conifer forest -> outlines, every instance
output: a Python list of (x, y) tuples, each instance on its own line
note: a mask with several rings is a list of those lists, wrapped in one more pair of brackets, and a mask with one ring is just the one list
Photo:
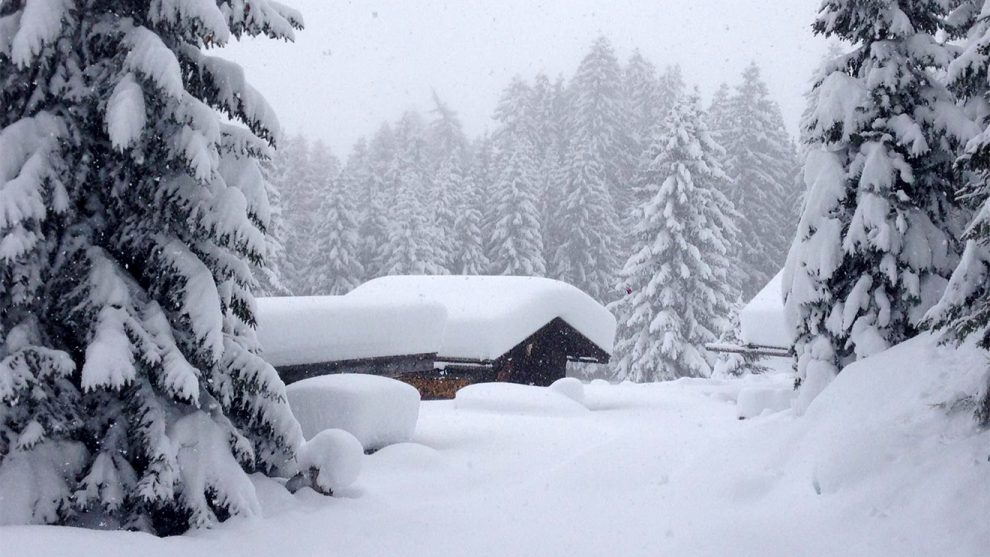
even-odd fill
[(652, 556), (657, 555), (987, 555), (990, 539), (990, 0), (714, 0), (697, 4), (645, 1), (353, 3), (259, 0), (0, 0), (0, 556), (210, 555)]

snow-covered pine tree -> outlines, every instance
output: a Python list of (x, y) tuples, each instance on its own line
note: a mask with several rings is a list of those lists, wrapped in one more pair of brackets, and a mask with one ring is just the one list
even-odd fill
[(388, 208), (387, 238), (380, 252), (381, 272), (385, 275), (420, 275), (447, 274), (444, 263), (447, 259), (440, 244), (432, 207), (428, 203), (431, 186), (427, 167), (428, 161), (425, 137), (425, 125), (420, 114), (413, 112), (406, 112), (397, 124), (395, 135), (395, 154), (386, 174), (386, 187), (392, 188), (395, 193), (394, 203)]
[(770, 97), (757, 65), (753, 62), (744, 71), (741, 82), (729, 102), (728, 121), (717, 137), (727, 152), (725, 170), (731, 179), (725, 192), (743, 217), (740, 222), (740, 249), (736, 261), (738, 271), (741, 275), (742, 295), (747, 299), (754, 295), (778, 272), (784, 261), (794, 229), (793, 214), (786, 205), (794, 188), (793, 178), (797, 165), (795, 149), (785, 129), (779, 107)]
[(430, 169), (435, 172), (453, 156), (459, 157), (461, 165), (469, 163), (469, 156), (468, 141), (457, 113), (433, 91), (432, 96), (434, 107), (430, 112), (431, 118), (428, 126), (427, 137), (428, 153)]
[(482, 233), (482, 191), (473, 184), (473, 174), (469, 174), (465, 177), (464, 194), (461, 198), (461, 203), (455, 216), (453, 234), (456, 240), (449, 267), (451, 273), (463, 275), (478, 275), (488, 273), (491, 265), (485, 252), (485, 238)]
[(473, 159), (470, 171), (475, 192), (475, 200), (480, 213), (479, 225), (484, 248), (485, 259), (488, 260), (489, 242), (497, 214), (491, 208), (494, 203), (492, 193), (492, 188), (496, 173), (494, 137), (490, 131), (486, 131), (472, 142)]
[(539, 194), (539, 177), (534, 140), (536, 130), (531, 103), (532, 89), (519, 77), (515, 77), (503, 94), (495, 111), (495, 119), (501, 124), (495, 134), (495, 166), (497, 170), (492, 188), (493, 208), (496, 214), (489, 245), (489, 255), (492, 273), (497, 274), (531, 276), (542, 276), (546, 273), (540, 225)]
[[(982, 348), (990, 350), (990, 115), (990, 104), (987, 97), (990, 92), (990, 63), (985, 54), (990, 44), (990, 15), (982, 12), (983, 2), (968, 0), (960, 3), (947, 19), (947, 27), (953, 38), (963, 40), (963, 51), (948, 67), (948, 80), (959, 98), (965, 103), (968, 114), (975, 115), (974, 139), (969, 142), (959, 162), (968, 172), (961, 193), (967, 203), (976, 210), (975, 216), (964, 233), (965, 247), (961, 259), (952, 274), (942, 299), (926, 315), (927, 324), (946, 332), (948, 337), (958, 342), (974, 337)], [(976, 405), (975, 417), (982, 426), (990, 426), (990, 373), (980, 391), (972, 394)]]
[(365, 195), (358, 197), (363, 207), (362, 219), (360, 225), (362, 246), (360, 261), (365, 271), (366, 278), (373, 278), (385, 275), (384, 266), (384, 249), (388, 242), (389, 218), (396, 194), (394, 184), (390, 183), (390, 170), (396, 155), (396, 139), (392, 127), (387, 123), (382, 125), (373, 137), (368, 150), (368, 179)]
[(254, 327), (251, 265), (265, 258), (270, 211), (257, 159), (265, 157), (280, 128), (272, 111), (236, 65), (210, 54), (211, 48), (246, 35), (290, 40), (302, 21), (297, 12), (267, 0), (227, 4), (191, 0), (178, 5), (155, 3), (35, 2), (16, 0), (0, 4), (0, 375), (0, 493), (4, 494), (3, 522), (57, 523), (140, 529), (163, 535), (210, 524), (231, 515), (257, 515), (259, 503), (247, 472), (291, 471), (302, 434), (286, 403), (284, 385), (273, 368), (260, 357)]
[(819, 89), (814, 86), (825, 78), (833, 61), (844, 54), (841, 44), (837, 42), (831, 42), (823, 58), (813, 72), (807, 90), (804, 94), (805, 107), (801, 115), (799, 126), (799, 135), (796, 148), (798, 155), (798, 163), (794, 177), (795, 183), (790, 192), (789, 198), (785, 203), (785, 210), (789, 210), (794, 216), (795, 224), (800, 218), (806, 191), (801, 161), (805, 160), (811, 142), (808, 133), (810, 121), (818, 104)]
[(665, 114), (661, 113), (662, 108), (660, 83), (656, 68), (652, 63), (645, 59), (637, 49), (632, 54), (624, 69), (623, 76), (623, 87), (628, 109), (631, 134), (632, 160), (637, 162), (641, 154), (645, 153), (651, 142), (653, 131)]
[(655, 111), (657, 115), (657, 122), (661, 124), (665, 121), (666, 114), (681, 100), (688, 95), (687, 88), (680, 65), (675, 64), (666, 67), (659, 77), (658, 106)]
[(634, 194), (622, 170), (630, 167), (628, 126), (621, 88), (621, 70), (611, 46), (605, 38), (599, 38), (581, 63), (570, 87), (570, 119), (566, 129), (571, 140), (564, 158), (564, 190), (553, 225), (559, 236), (560, 243), (554, 252), (552, 276), (574, 285), (600, 301), (614, 299), (614, 277), (618, 264), (617, 259), (625, 236), (617, 223), (617, 216), (629, 207)]
[(340, 162), (325, 143), (318, 139), (309, 145), (302, 170), (299, 174), (298, 181), (292, 184), (292, 200), (290, 220), (290, 229), (286, 242), (287, 258), (294, 275), (285, 277), (289, 288), (296, 295), (312, 295), (317, 294), (315, 279), (319, 276), (321, 268), (326, 262), (323, 254), (319, 253), (317, 247), (320, 223), (323, 218), (321, 214), (321, 206), (326, 195), (326, 188), (337, 182), (341, 169)]
[(270, 214), (269, 225), (266, 231), (266, 255), (263, 261), (252, 265), (252, 272), (258, 284), (255, 294), (263, 296), (283, 296), (291, 294), (282, 279), (282, 268), (288, 258), (285, 252), (284, 239), (287, 234), (283, 213), (283, 203), (279, 184), (285, 183), (289, 170), (280, 164), (285, 161), (274, 156), (261, 162), (261, 168), (264, 179), (270, 207)]
[[(623, 88), (628, 113), (630, 130), (630, 142), (629, 161), (635, 167), (624, 174), (634, 178), (640, 165), (646, 163), (640, 159), (647, 155), (658, 125), (662, 123), (669, 108), (670, 99), (663, 98), (660, 81), (655, 66), (643, 57), (637, 48), (633, 53), (624, 69)], [(639, 199), (636, 195), (645, 192), (635, 189), (631, 193), (630, 207), (623, 213), (617, 215), (622, 229), (627, 231), (635, 228), (636, 210), (647, 199)], [(620, 256), (620, 261), (628, 258), (631, 254), (631, 236), (626, 234), (626, 243)]]
[(816, 33), (854, 44), (852, 52), (833, 61), (827, 74), (816, 86), (817, 105), (806, 125), (810, 145), (803, 172), (808, 191), (796, 237), (789, 253), (784, 276), (785, 312), (795, 330), (799, 391), (797, 410), (801, 413), (843, 366), (855, 359), (867, 357), (916, 334), (925, 311), (937, 301), (957, 258), (957, 231), (953, 222), (954, 148), (966, 129), (946, 127), (965, 120), (957, 111), (953, 98), (935, 75), (949, 59), (947, 47), (934, 38), (943, 14), (941, 4), (925, 0), (894, 1), (826, 0), (814, 25)]
[(436, 232), (438, 243), (437, 247), (442, 259), (441, 265), (448, 270), (453, 270), (458, 266), (455, 260), (459, 251), (458, 243), (462, 241), (457, 235), (455, 227), (459, 212), (464, 208), (466, 195), (467, 179), (464, 168), (463, 155), (459, 152), (451, 152), (446, 160), (436, 170), (430, 183), (431, 189), (428, 201), (432, 211), (432, 219)]
[(620, 281), (628, 294), (610, 305), (619, 322), (614, 369), (616, 378), (642, 382), (711, 375), (711, 359), (704, 348), (705, 343), (715, 341), (727, 327), (734, 295), (728, 281), (729, 261), (726, 255), (731, 235), (735, 233), (732, 205), (719, 190), (718, 184), (726, 178), (719, 165), (722, 148), (711, 138), (695, 96), (679, 102), (662, 123), (654, 128), (653, 139), (637, 181), (644, 203), (635, 210), (638, 216), (634, 234), (634, 251), (620, 273)]
[(539, 73), (534, 80), (531, 108), (535, 132), (534, 141), (537, 165), (539, 206), (544, 260), (548, 264), (552, 260), (555, 247), (559, 244), (559, 234), (555, 226), (555, 217), (564, 189), (565, 176), (563, 158), (567, 143), (565, 135), (567, 101), (563, 78), (559, 77), (552, 83), (545, 74)]
[(725, 82), (721, 82), (713, 96), (711, 103), (707, 112), (707, 121), (712, 135), (720, 144), (726, 140), (729, 130), (731, 119), (731, 93), (729, 85)]
[(304, 180), (308, 166), (309, 143), (303, 135), (297, 135), (282, 137), (271, 160), (271, 179), (280, 196), (282, 215), (282, 234), (275, 237), (281, 242), (281, 250), (277, 263), (281, 285), (290, 295), (299, 273), (295, 266), (297, 258), (288, 256), (293, 247), (294, 230), (307, 212), (299, 207), (306, 207)]
[(315, 143), (311, 155), (313, 185), (321, 196), (318, 209), (314, 214), (314, 229), (312, 259), (305, 281), (307, 285), (306, 292), (312, 295), (340, 295), (345, 294), (360, 284), (364, 278), (364, 270), (359, 260), (360, 243), (359, 238), (359, 224), (356, 207), (347, 184), (336, 171), (336, 161), (322, 143)]
[(427, 135), (432, 177), (430, 183), (431, 189), (429, 202), (432, 207), (433, 219), (439, 243), (438, 248), (443, 258), (442, 266), (452, 270), (455, 266), (454, 259), (458, 241), (454, 230), (457, 213), (463, 204), (466, 184), (466, 174), (470, 157), (467, 139), (457, 114), (433, 92), (434, 107)]

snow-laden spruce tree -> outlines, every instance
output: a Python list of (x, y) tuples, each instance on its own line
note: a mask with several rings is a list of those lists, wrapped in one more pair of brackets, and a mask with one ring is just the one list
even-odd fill
[(427, 147), (429, 154), (429, 165), (431, 174), (429, 203), (432, 208), (434, 225), (440, 243), (438, 248), (445, 259), (441, 264), (448, 269), (454, 269), (453, 260), (458, 241), (454, 229), (457, 213), (463, 203), (466, 183), (466, 170), (469, 166), (470, 155), (467, 139), (457, 114), (433, 92), (434, 107), (427, 132)]
[(567, 101), (563, 77), (558, 77), (553, 83), (545, 74), (541, 73), (535, 77), (532, 90), (531, 110), (535, 132), (533, 138), (536, 154), (539, 204), (544, 261), (549, 263), (553, 259), (554, 248), (560, 243), (555, 218), (564, 189), (565, 177), (563, 155), (566, 151), (567, 141), (565, 136)]
[(364, 270), (359, 260), (360, 245), (358, 216), (354, 201), (343, 177), (332, 172), (335, 164), (326, 148), (317, 142), (312, 150), (313, 182), (321, 197), (318, 209), (314, 214), (314, 231), (312, 255), (313, 260), (305, 280), (307, 293), (314, 295), (344, 295), (364, 281)]
[(625, 235), (618, 225), (618, 215), (627, 210), (634, 196), (626, 172), (631, 167), (627, 115), (621, 88), (621, 70), (610, 43), (604, 38), (598, 38), (582, 61), (570, 85), (568, 135), (569, 145), (563, 158), (564, 170), (563, 192), (553, 224), (560, 242), (554, 251), (551, 276), (574, 285), (601, 302), (614, 298), (615, 274)]
[(728, 133), (731, 121), (731, 92), (729, 86), (726, 82), (721, 82), (714, 95), (707, 111), (707, 121), (713, 137), (717, 141), (721, 142), (725, 140)]
[(449, 258), (443, 251), (432, 208), (428, 203), (431, 186), (429, 177), (427, 144), (425, 138), (425, 125), (420, 114), (407, 111), (396, 125), (394, 155), (385, 173), (385, 187), (394, 191), (392, 204), (386, 209), (388, 217), (386, 240), (380, 248), (381, 275), (433, 274), (448, 274), (444, 264)]
[(435, 172), (453, 157), (458, 157), (461, 164), (467, 164), (469, 157), (468, 140), (460, 120), (456, 112), (433, 91), (432, 96), (434, 106), (430, 112), (431, 118), (428, 125), (427, 137), (429, 165), (431, 170)]
[(270, 211), (257, 159), (268, 155), (279, 128), (273, 112), (237, 66), (211, 54), (211, 48), (246, 35), (291, 39), (302, 18), (277, 3), (147, 2), (113, 4), (70, 0), (55, 2), (13, 0), (0, 7), (0, 377), (0, 522), (56, 523), (139, 529), (164, 534), (212, 524), (229, 516), (259, 514), (259, 504), (247, 472), (291, 471), (302, 434), (286, 403), (284, 385), (273, 368), (260, 357), (254, 331), (252, 266), (265, 258)]
[(615, 353), (614, 371), (616, 378), (643, 382), (710, 375), (712, 360), (703, 345), (716, 340), (727, 327), (734, 297), (728, 278), (730, 263), (726, 256), (731, 236), (735, 231), (732, 206), (719, 189), (719, 183), (727, 179), (718, 163), (723, 150), (711, 137), (695, 97), (681, 100), (668, 115), (662, 125), (658, 125), (637, 181), (645, 202), (634, 211), (638, 216), (634, 232), (633, 253), (620, 273), (620, 281), (627, 294), (610, 306), (619, 323)]
[(626, 100), (629, 119), (633, 161), (638, 159), (648, 149), (656, 126), (664, 116), (659, 77), (655, 66), (643, 57), (638, 49), (633, 52), (624, 69), (623, 76), (623, 87)]
[(539, 200), (539, 177), (534, 140), (536, 129), (531, 108), (531, 88), (520, 78), (516, 76), (504, 92), (495, 111), (495, 119), (501, 124), (495, 135), (495, 161), (496, 173), (491, 192), (495, 217), (489, 245), (490, 270), (495, 274), (531, 276), (542, 276), (546, 274), (541, 231)]
[[(962, 192), (967, 201), (977, 211), (965, 232), (965, 247), (961, 259), (952, 274), (942, 300), (925, 316), (929, 324), (948, 333), (948, 337), (960, 342), (968, 338), (974, 338), (982, 348), (990, 349), (990, 115), (988, 96), (990, 92), (990, 60), (985, 56), (990, 42), (990, 15), (982, 11), (983, 2), (970, 0), (960, 3), (947, 19), (950, 32), (963, 41), (963, 52), (948, 66), (948, 78), (958, 97), (964, 101), (969, 114), (976, 115), (974, 137), (967, 145), (959, 162), (968, 171)], [(977, 420), (984, 426), (990, 425), (990, 375), (980, 392), (974, 393)]]
[(455, 239), (454, 248), (451, 257), (449, 269), (453, 274), (466, 275), (479, 275), (488, 273), (491, 266), (490, 262), (485, 252), (485, 239), (482, 233), (482, 196), (480, 190), (474, 186), (472, 174), (468, 174), (465, 178), (464, 194), (461, 198), (461, 203), (455, 216), (453, 235)]
[(284, 283), (282, 269), (287, 259), (287, 255), (285, 251), (284, 240), (288, 233), (285, 224), (280, 184), (285, 183), (288, 173), (286, 168), (281, 165), (284, 159), (278, 162), (274, 156), (260, 164), (265, 183), (270, 209), (269, 223), (266, 232), (266, 253), (262, 262), (252, 263), (252, 272), (258, 285), (255, 291), (256, 295), (269, 296), (289, 295), (290, 293)]
[(362, 242), (360, 261), (368, 279), (385, 275), (384, 268), (384, 250), (387, 243), (390, 213), (396, 194), (395, 184), (390, 181), (390, 171), (394, 165), (396, 155), (394, 131), (388, 123), (382, 125), (373, 137), (368, 149), (367, 164), (367, 179), (363, 194), (358, 197), (362, 211), (360, 227), (360, 237)]
[(280, 226), (282, 230), (274, 229), (275, 238), (281, 245), (277, 259), (273, 264), (277, 266), (281, 285), (289, 294), (293, 293), (293, 288), (297, 283), (300, 271), (295, 268), (298, 258), (288, 256), (296, 237), (294, 233), (310, 212), (306, 194), (304, 183), (309, 162), (309, 142), (301, 135), (297, 134), (292, 136), (285, 136), (279, 142), (269, 164), (271, 182), (279, 197), (281, 216), (280, 222), (275, 220), (276, 226)]
[(744, 70), (742, 80), (729, 100), (728, 113), (715, 115), (717, 119), (728, 117), (717, 138), (726, 150), (725, 170), (732, 180), (726, 186), (725, 192), (742, 216), (739, 225), (740, 250), (736, 255), (736, 264), (741, 277), (742, 294), (745, 299), (752, 297), (778, 272), (784, 261), (794, 230), (793, 214), (788, 205), (794, 185), (794, 174), (798, 166), (794, 146), (787, 133), (779, 107), (770, 97), (757, 65), (753, 63)]
[(436, 232), (438, 243), (438, 249), (444, 259), (440, 265), (449, 270), (455, 268), (455, 254), (458, 250), (458, 244), (461, 240), (456, 236), (455, 225), (459, 213), (463, 209), (465, 193), (464, 189), (467, 185), (462, 153), (449, 153), (448, 158), (437, 168), (430, 182), (430, 189), (428, 202), (432, 212), (432, 219)]
[(854, 44), (850, 54), (837, 58), (816, 88), (817, 104), (806, 124), (810, 144), (803, 172), (808, 191), (796, 237), (788, 256), (784, 278), (785, 312), (796, 333), (795, 350), (798, 357), (799, 413), (843, 367), (854, 359), (867, 357), (916, 334), (925, 311), (938, 300), (957, 257), (956, 228), (952, 222), (955, 136), (967, 133), (950, 94), (934, 74), (948, 62), (947, 48), (934, 38), (942, 13), (939, 4), (928, 1), (827, 0), (814, 25), (816, 33)]
[(290, 184), (291, 200), (288, 223), (290, 228), (285, 242), (288, 266), (294, 274), (285, 276), (286, 284), (295, 295), (312, 295), (317, 293), (315, 281), (326, 261), (323, 254), (319, 253), (317, 246), (322, 220), (321, 207), (327, 194), (326, 189), (338, 183), (341, 170), (340, 162), (325, 143), (318, 139), (310, 144), (304, 160), (304, 164), (296, 182)]

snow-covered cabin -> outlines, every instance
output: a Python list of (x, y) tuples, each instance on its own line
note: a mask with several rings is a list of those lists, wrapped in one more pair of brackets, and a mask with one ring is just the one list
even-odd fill
[(617, 322), (607, 309), (577, 288), (559, 281), (534, 277), (474, 276), (391, 276), (371, 280), (342, 297), (274, 298), (259, 300), (259, 339), (267, 357), (288, 383), (308, 376), (347, 371), (372, 373), (401, 377), (423, 388), (423, 382), (414, 379), (430, 377), (457, 378), (463, 383), (479, 381), (504, 381), (545, 386), (566, 375), (566, 362), (608, 363), (612, 350)]
[(757, 347), (769, 347), (789, 350), (792, 343), (792, 333), (786, 322), (784, 308), (782, 289), (782, 270), (766, 284), (740, 312), (740, 338), (747, 345)]
[(403, 301), (350, 298), (345, 296), (261, 297), (257, 301), (258, 337), (265, 359), (275, 367), (287, 384), (306, 378), (334, 373), (372, 373), (383, 375), (432, 371), (442, 341), (446, 319), (446, 309), (436, 302), (408, 300)]

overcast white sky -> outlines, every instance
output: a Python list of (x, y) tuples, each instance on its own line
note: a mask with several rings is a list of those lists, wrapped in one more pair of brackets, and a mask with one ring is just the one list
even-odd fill
[(372, 134), (384, 119), (394, 120), (407, 108), (429, 109), (432, 87), (460, 113), (469, 134), (474, 135), (487, 128), (500, 91), (515, 73), (530, 77), (541, 71), (570, 76), (596, 36), (608, 36), (624, 61), (636, 46), (659, 67), (679, 62), (689, 84), (697, 84), (707, 98), (723, 80), (733, 83), (749, 60), (759, 61), (772, 94), (778, 99), (793, 134), (796, 130), (808, 77), (826, 49), (825, 41), (812, 35), (810, 25), (822, 0), (524, 0), (454, 1), (394, 0), (390, 1), (280, 0), (302, 11), (307, 25), (293, 45), (255, 38), (225, 49), (224, 55), (244, 64), (249, 79), (275, 108), (286, 131), (323, 139), (342, 157), (359, 136)]

